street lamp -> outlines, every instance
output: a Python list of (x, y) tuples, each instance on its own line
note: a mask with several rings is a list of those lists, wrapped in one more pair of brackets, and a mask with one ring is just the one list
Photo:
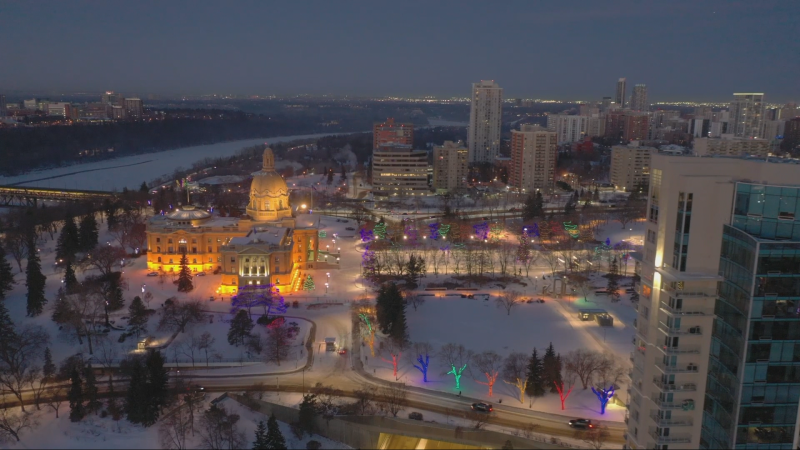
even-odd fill
[(328, 292), (329, 282), (328, 284), (326, 281), (325, 285), (326, 291), (326, 295)]

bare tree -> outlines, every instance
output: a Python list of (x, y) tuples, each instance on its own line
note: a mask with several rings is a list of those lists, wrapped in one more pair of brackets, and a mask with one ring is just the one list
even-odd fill
[(100, 244), (88, 253), (86, 259), (82, 262), (81, 266), (84, 270), (95, 269), (99, 271), (102, 277), (108, 277), (114, 270), (114, 265), (118, 264), (125, 258), (126, 254), (125, 250), (120, 247)]
[(209, 366), (209, 351), (212, 351), (213, 355), (213, 344), (215, 343), (215, 339), (209, 332), (205, 332), (199, 337), (197, 345), (198, 350), (203, 352), (205, 357), (206, 365)]
[(230, 450), (244, 448), (246, 441), (245, 434), (238, 429), (239, 415), (226, 412), (225, 407), (215, 405), (205, 412), (200, 420), (199, 432), (201, 441), (203, 447), (212, 450)]
[(411, 291), (404, 291), (404, 298), (407, 305), (411, 305), (416, 312), (419, 306), (423, 305), (425, 301), (424, 297), (418, 294)]
[(398, 413), (407, 407), (407, 388), (405, 384), (395, 383), (391, 383), (387, 386), (381, 388), (379, 393), (380, 403), (387, 412), (391, 413), (393, 417), (397, 417)]
[(592, 448), (596, 450), (600, 450), (608, 441), (611, 436), (606, 426), (600, 426), (585, 430), (576, 430), (574, 437), (579, 440), (580, 440), (587, 444)]
[(193, 367), (195, 366), (195, 361), (196, 357), (199, 357), (199, 349), (198, 347), (201, 341), (201, 337), (195, 336), (194, 330), (190, 330), (188, 339), (184, 339), (179, 345), (178, 343), (179, 352), (185, 356), (190, 360)]
[(641, 205), (642, 202), (630, 202), (630, 207), (627, 203), (625, 207), (618, 210), (613, 213), (613, 219), (617, 221), (622, 225), (622, 229), (625, 229), (628, 223), (644, 217), (645, 213), (644, 209)]
[(180, 406), (162, 420), (158, 430), (159, 437), (159, 441), (163, 449), (178, 450), (183, 450), (187, 449), (187, 436), (191, 428), (191, 418), (187, 409), (185, 406)]
[(113, 390), (113, 371), (119, 362), (120, 354), (120, 349), (107, 335), (103, 335), (96, 338), (97, 351), (94, 358), (100, 363), (104, 370), (108, 372), (108, 379), (109, 387)]
[(496, 251), (497, 258), (500, 266), (501, 275), (506, 275), (510, 265), (512, 265), (514, 261), (516, 251), (515, 248), (505, 241), (501, 241)]
[(478, 430), (483, 429), (488, 422), (489, 422), (490, 416), (489, 414), (478, 412), (472, 411), (466, 412), (466, 419), (469, 420), (473, 429)]
[(326, 421), (330, 421), (339, 411), (341, 398), (343, 395), (343, 391), (330, 386), (325, 386), (318, 382), (312, 391), (316, 396), (317, 411)]
[(552, 285), (553, 293), (555, 290), (555, 276), (558, 271), (560, 267), (560, 256), (557, 244), (553, 245), (546, 245), (542, 244), (542, 250), (540, 253), (540, 258), (546, 265), (550, 270), (552, 278)]
[(504, 291), (499, 294), (496, 299), (496, 303), (498, 308), (505, 308), (509, 317), (511, 311), (513, 307), (522, 302), (522, 298), (520, 293), (517, 291), (512, 290), (508, 291)]
[(354, 391), (354, 396), (356, 400), (353, 404), (354, 413), (357, 415), (371, 415), (375, 413), (375, 409), (373, 404), (375, 399), (374, 389), (370, 384), (366, 384), (361, 388)]
[(578, 289), (583, 296), (585, 302), (588, 301), (588, 296), (592, 290), (591, 279), (586, 275), (582, 273), (574, 273), (569, 276), (570, 282)]
[(627, 377), (628, 368), (612, 353), (606, 352), (601, 356), (602, 362), (596, 373), (595, 381), (604, 389), (606, 389), (610, 386), (613, 386), (615, 390)]
[(205, 318), (202, 309), (202, 303), (198, 300), (193, 300), (181, 302), (175, 299), (166, 301), (161, 312), (161, 318), (158, 325), (158, 330), (164, 330), (185, 332), (186, 326), (190, 324), (202, 322)]
[(520, 402), (524, 404), (524, 397), (527, 384), (527, 367), (529, 360), (528, 356), (520, 352), (515, 352), (508, 355), (503, 366), (503, 381), (507, 384), (514, 386), (518, 390)]
[(37, 417), (33, 414), (23, 412), (19, 413), (15, 413), (11, 408), (0, 409), (0, 442), (19, 442), (21, 434), (25, 430), (29, 430), (35, 428), (38, 424)]
[(486, 351), (473, 356), (474, 365), (486, 378), (486, 382), (475, 380), (480, 384), (488, 385), (488, 394), (491, 398), (493, 394), (493, 387), (497, 379), (502, 366), (503, 358), (495, 352), (491, 351)]
[(12, 256), (18, 265), (19, 271), (22, 272), (23, 270), (21, 266), (22, 260), (27, 257), (27, 247), (25, 233), (15, 229), (13, 229), (8, 231), (2, 243), (4, 247)]
[(605, 363), (603, 355), (594, 351), (583, 349), (576, 349), (568, 353), (564, 358), (564, 367), (566, 372), (575, 374), (580, 380), (585, 391), (592, 384), (594, 376)]
[(26, 326), (12, 336), (0, 342), (0, 386), (11, 392), (19, 401), (23, 414), (25, 410), (23, 399), (23, 392), (26, 386), (39, 377), (40, 368), (36, 365), (49, 341), (49, 336), (40, 326)]
[(65, 401), (66, 388), (64, 385), (60, 385), (56, 384), (49, 388), (49, 394), (46, 398), (46, 405), (50, 407), (54, 411), (57, 419), (59, 416), (59, 411), (60, 405)]
[(55, 322), (65, 327), (64, 331), (72, 331), (72, 338), (78, 340), (79, 344), (83, 345), (83, 337), (86, 337), (90, 356), (94, 353), (93, 338), (99, 331), (98, 324), (105, 324), (106, 302), (103, 296), (101, 287), (98, 283), (84, 282), (75, 288), (75, 292), (68, 294), (61, 294), (57, 301), (53, 317)]
[(405, 349), (408, 343), (390, 338), (383, 341), (382, 342), (380, 347), (390, 354), (391, 360), (388, 360), (381, 357), (382, 361), (392, 364), (393, 368), (393, 374), (397, 380), (398, 367), (402, 353)]
[(275, 326), (267, 327), (266, 348), (266, 358), (267, 362), (274, 362), (278, 365), (288, 357), (289, 347), (291, 340), (289, 337), (288, 328), (284, 325), (279, 325)]

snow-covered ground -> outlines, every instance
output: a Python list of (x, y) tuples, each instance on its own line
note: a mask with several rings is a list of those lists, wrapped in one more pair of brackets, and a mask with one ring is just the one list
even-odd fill
[[(124, 419), (114, 423), (110, 416), (102, 418), (98, 415), (91, 415), (76, 423), (69, 422), (69, 404), (62, 404), (59, 410), (61, 416), (56, 420), (54, 411), (50, 410), (37, 413), (39, 424), (34, 430), (28, 430), (22, 434), (22, 442), (4, 444), (2, 448), (25, 449), (93, 449), (130, 448), (143, 449), (162, 449), (159, 439), (159, 423), (147, 428), (132, 424)], [(259, 421), (267, 422), (268, 417), (245, 407), (233, 400), (227, 398), (218, 403), (230, 413), (239, 414), (238, 430), (245, 434), (245, 448), (249, 448), (254, 439), (254, 433)], [(278, 422), (288, 449), (304, 449), (309, 440), (315, 440), (321, 443), (323, 449), (344, 449), (351, 448), (341, 443), (330, 440), (319, 435), (305, 436), (298, 440), (291, 431), (289, 424)], [(201, 439), (197, 429), (197, 422), (194, 436), (190, 435), (187, 441), (187, 448), (203, 448)], [(293, 397), (283, 394), (292, 404), (286, 405), (296, 407), (300, 400), (298, 394), (296, 403)], [(206, 401), (212, 400), (211, 396), (207, 396)]]
[(215, 158), (233, 155), (245, 147), (268, 143), (286, 142), (301, 139), (318, 138), (331, 134), (314, 134), (277, 137), (272, 138), (240, 140), (215, 144), (188, 147), (160, 152), (140, 155), (128, 156), (96, 162), (31, 172), (23, 175), (8, 177), (0, 177), (0, 185), (19, 183), (30, 186), (54, 188), (120, 191), (124, 188), (137, 189), (142, 183), (164, 175), (173, 173), (176, 168), (189, 168), (194, 162), (207, 158)]

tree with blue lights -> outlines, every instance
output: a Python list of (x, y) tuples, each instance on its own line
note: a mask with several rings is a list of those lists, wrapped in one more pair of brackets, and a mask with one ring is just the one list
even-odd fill
[(613, 396), (615, 392), (614, 388), (615, 387), (611, 386), (607, 389), (604, 388), (596, 389), (593, 387), (591, 388), (593, 393), (595, 394), (600, 402), (601, 408), (601, 414), (605, 414), (606, 407), (609, 401)]
[(427, 342), (419, 342), (412, 344), (413, 355), (417, 363), (412, 365), (423, 374), (423, 382), (427, 382), (427, 376), (430, 359), (430, 353), (433, 353), (433, 346)]

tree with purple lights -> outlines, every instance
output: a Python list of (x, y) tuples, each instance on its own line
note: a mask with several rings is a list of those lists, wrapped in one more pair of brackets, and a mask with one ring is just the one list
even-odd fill
[(374, 235), (373, 231), (365, 228), (361, 229), (360, 233), (361, 241), (366, 243), (371, 241), (374, 239)]
[(269, 317), (270, 314), (284, 314), (287, 310), (283, 296), (279, 295), (273, 284), (266, 285), (250, 285), (239, 287), (239, 293), (232, 299), (231, 306), (231, 314), (235, 315), (240, 310), (246, 310), (249, 318), (252, 320), (252, 308), (262, 307), (264, 311), (264, 316)]
[(611, 386), (607, 389), (604, 388), (596, 389), (593, 387), (591, 388), (593, 393), (597, 396), (598, 400), (600, 401), (601, 409), (600, 413), (603, 414), (605, 413), (606, 407), (609, 401), (613, 396), (615, 392), (614, 388), (615, 387)]
[(430, 232), (429, 230), (429, 235), (430, 239), (435, 240), (439, 239), (439, 234), (440, 224), (438, 223), (433, 223), (428, 225)]
[(473, 227), (476, 237), (481, 240), (485, 240), (488, 239), (489, 229), (489, 224), (486, 222), (481, 222), (483, 223), (473, 225)]

